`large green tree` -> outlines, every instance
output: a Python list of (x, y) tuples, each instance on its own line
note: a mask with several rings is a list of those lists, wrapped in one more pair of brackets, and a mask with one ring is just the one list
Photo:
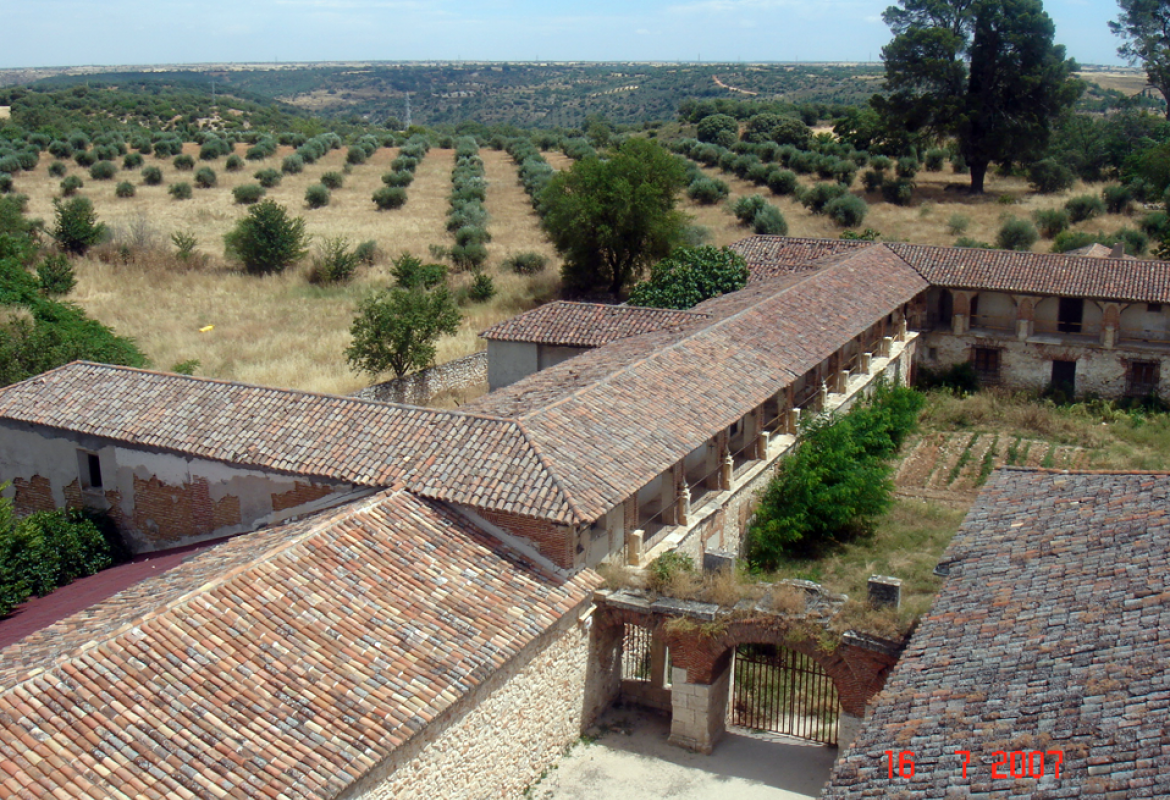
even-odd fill
[(638, 278), (647, 265), (667, 256), (673, 247), (682, 241), (688, 218), (675, 208), (677, 195), (686, 183), (686, 170), (682, 161), (651, 140), (632, 137), (606, 157), (587, 157), (553, 178), (541, 196), (541, 205), (546, 211), (542, 223), (564, 261), (563, 277), (570, 290), (605, 289), (618, 296), (627, 284)]
[(250, 207), (247, 215), (239, 220), (231, 231), (224, 236), (226, 255), (240, 261), (248, 273), (260, 275), (282, 272), (287, 267), (297, 262), (307, 254), (309, 237), (305, 230), (305, 222), (301, 217), (291, 218), (284, 207), (271, 200), (265, 200)]
[(1044, 153), (1053, 123), (1076, 102), (1084, 85), (1073, 78), (1076, 62), (1066, 58), (1064, 47), (1053, 43), (1055, 28), (1039, 0), (900, 0), (900, 6), (889, 7), (883, 17), (896, 36), (883, 50), (888, 96), (875, 96), (871, 102), (889, 126), (939, 137), (954, 137), (970, 169), (972, 191), (983, 192), (985, 174), (990, 164), (1034, 160)]
[(458, 330), (462, 317), (446, 285), (442, 284), (429, 291), (419, 284), (409, 288), (394, 287), (366, 298), (359, 306), (358, 313), (351, 327), (352, 343), (346, 350), (348, 362), (355, 371), (363, 371), (375, 376), (390, 369), (399, 378), (409, 371), (428, 367), (433, 363), (436, 353), (435, 342), (441, 334), (453, 334)]
[(746, 285), (750, 272), (743, 257), (726, 247), (700, 246), (678, 248), (669, 257), (653, 265), (649, 279), (636, 285), (630, 294), (629, 301), (631, 305), (661, 308), (688, 309), (708, 299), (741, 289)]
[(1113, 33), (1124, 40), (1117, 52), (1132, 63), (1141, 63), (1145, 69), (1149, 81), (1163, 96), (1167, 103), (1166, 116), (1170, 120), (1170, 3), (1166, 0), (1118, 0), (1121, 12), (1117, 20), (1108, 23)]

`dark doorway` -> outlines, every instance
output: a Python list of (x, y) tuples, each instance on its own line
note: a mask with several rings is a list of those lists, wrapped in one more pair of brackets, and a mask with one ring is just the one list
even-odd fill
[(840, 703), (833, 681), (820, 664), (808, 656), (785, 647), (762, 645), (742, 645), (735, 651), (734, 668), (734, 683), (730, 719), (733, 725), (799, 737), (830, 745), (836, 745)]
[(1058, 331), (1064, 333), (1080, 333), (1082, 329), (1084, 302), (1083, 298), (1060, 298), (1058, 313)]
[(950, 291), (943, 289), (940, 296), (939, 309), (938, 328), (943, 329), (949, 329), (952, 325), (953, 313), (953, 297)]
[(1075, 395), (1076, 373), (1076, 361), (1069, 361), (1053, 360), (1052, 365), (1051, 385), (1053, 390), (1064, 394), (1067, 398), (1072, 399)]

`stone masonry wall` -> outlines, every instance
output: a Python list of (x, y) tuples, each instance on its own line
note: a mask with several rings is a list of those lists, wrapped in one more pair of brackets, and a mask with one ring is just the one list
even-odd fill
[(599, 645), (593, 641), (596, 628), (588, 622), (578, 622), (578, 613), (572, 613), (448, 713), (431, 724), (342, 796), (348, 800), (503, 800), (518, 798), (548, 768), (616, 696), (620, 661), (609, 652), (613, 643)]
[(355, 392), (351, 396), (363, 399), (414, 405), (423, 405), (442, 392), (466, 390), (488, 381), (488, 360), (486, 351), (481, 351), (427, 369), (408, 374), (400, 378), (377, 384)]

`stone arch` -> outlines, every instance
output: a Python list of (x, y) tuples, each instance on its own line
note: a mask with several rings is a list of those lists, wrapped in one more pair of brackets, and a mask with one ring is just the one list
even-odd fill
[(831, 650), (825, 650), (810, 629), (810, 623), (794, 624), (778, 617), (762, 616), (727, 622), (722, 631), (709, 630), (705, 632), (701, 627), (669, 628), (665, 630), (667, 644), (671, 649), (674, 666), (686, 669), (688, 683), (710, 685), (728, 668), (732, 654), (739, 645), (764, 644), (783, 646), (807, 656), (824, 668), (836, 687), (844, 711), (855, 716), (862, 716), (868, 701), (882, 689), (889, 672), (897, 662), (897, 655), (861, 644), (864, 640), (846, 636)]

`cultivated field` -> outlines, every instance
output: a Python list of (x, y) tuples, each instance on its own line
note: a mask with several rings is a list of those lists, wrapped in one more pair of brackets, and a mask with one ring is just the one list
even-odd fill
[[(162, 186), (143, 186), (138, 171), (121, 171), (113, 181), (92, 181), (86, 171), (69, 161), (70, 171), (86, 181), (80, 193), (92, 199), (100, 219), (113, 228), (115, 240), (77, 263), (78, 285), (71, 298), (118, 332), (135, 338), (157, 368), (167, 369), (179, 361), (199, 360), (198, 375), (325, 392), (350, 392), (370, 382), (368, 377), (350, 372), (343, 356), (356, 303), (365, 293), (389, 284), (389, 259), (406, 250), (428, 259), (428, 245), (452, 243), (444, 227), (454, 151), (433, 149), (420, 165), (403, 209), (377, 212), (370, 198), (398, 151), (382, 148), (364, 165), (355, 166), (326, 208), (310, 210), (304, 204), (304, 191), (326, 171), (342, 171), (345, 151), (333, 151), (298, 175), (288, 175), (266, 195), (304, 217), (308, 231), (318, 237), (344, 236), (356, 243), (374, 239), (385, 256), (373, 269), (362, 269), (351, 286), (318, 289), (306, 281), (308, 262), (279, 276), (259, 278), (242, 275), (223, 262), (222, 237), (247, 210), (233, 202), (231, 188), (249, 182), (258, 168), (278, 168), (292, 148), (284, 148), (264, 162), (248, 162), (241, 173), (226, 172), (223, 158), (211, 164), (219, 179), (215, 188), (194, 190), (192, 200), (175, 201), (166, 193), (169, 183), (192, 180), (192, 173), (175, 171), (169, 159), (146, 158), (146, 165), (159, 165), (165, 174)], [(481, 153), (490, 185), (486, 204), (491, 215), (488, 271), (497, 283), (498, 295), (487, 303), (466, 305), (462, 331), (439, 342), (439, 362), (481, 349), (478, 331), (533, 306), (553, 293), (560, 265), (540, 228), (508, 154), (485, 149)], [(47, 176), (48, 156), (33, 173), (21, 173), (15, 189), (30, 196), (29, 215), (51, 220), (60, 179)], [(500, 272), (499, 264), (508, 254), (535, 249), (551, 258), (545, 274), (529, 278)], [(178, 230), (195, 234), (207, 262), (201, 269), (184, 269), (171, 255), (170, 235)], [(134, 198), (116, 198), (113, 188), (122, 179), (137, 185)], [(462, 274), (452, 280), (456, 288), (469, 280)]]

